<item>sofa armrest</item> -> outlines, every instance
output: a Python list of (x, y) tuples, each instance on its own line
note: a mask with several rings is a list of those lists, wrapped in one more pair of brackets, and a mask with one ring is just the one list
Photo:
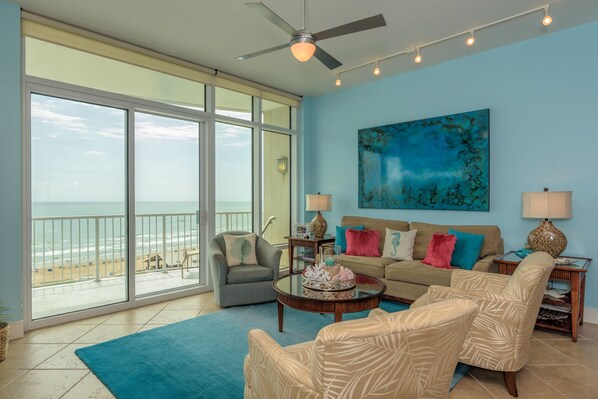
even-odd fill
[(226, 285), (227, 279), (228, 269), (228, 265), (226, 259), (222, 250), (216, 241), (212, 240), (209, 245), (208, 252), (212, 275), (212, 279), (215, 286), (222, 286)]
[(509, 276), (493, 273), (465, 270), (454, 270), (451, 276), (451, 287), (467, 291), (486, 292), (502, 292), (507, 283), (511, 276)]
[(280, 260), (282, 252), (281, 250), (274, 247), (268, 243), (264, 238), (258, 237), (256, 248), (256, 252), (259, 265), (273, 269), (273, 278), (277, 279), (279, 275)]
[(246, 361), (245, 374), (246, 385), (252, 393), (252, 397), (259, 398), (276, 398), (283, 392), (294, 397), (320, 396), (316, 393), (312, 378), (312, 371), (286, 352), (282, 347), (263, 330), (253, 329), (248, 332), (249, 353)]
[(490, 255), (478, 260), (473, 266), (473, 270), (483, 272), (490, 272), (494, 273), (498, 272), (497, 268), (494, 263), (494, 260), (500, 255), (498, 254), (494, 255)]

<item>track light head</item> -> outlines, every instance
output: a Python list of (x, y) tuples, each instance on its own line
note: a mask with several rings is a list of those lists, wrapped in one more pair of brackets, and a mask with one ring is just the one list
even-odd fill
[(473, 30), (472, 32), (471, 30), (470, 35), (466, 40), (466, 45), (471, 47), (472, 46), (475, 44), (475, 38)]
[(414, 62), (418, 64), (422, 62), (422, 57), (420, 53), (420, 49), (418, 48), (417, 47), (416, 52), (417, 53), (414, 59)]
[(339, 87), (342, 85), (342, 79), (341, 81), (340, 76), (336, 79), (335, 84), (338, 88)]
[(544, 8), (544, 16), (542, 20), (542, 24), (545, 26), (548, 26), (552, 24), (553, 20), (551, 16), (549, 14), (549, 6), (548, 6)]
[(378, 61), (376, 61), (374, 71), (373, 69), (373, 73), (375, 76), (379, 76), (381, 74), (381, 70), (379, 66)]

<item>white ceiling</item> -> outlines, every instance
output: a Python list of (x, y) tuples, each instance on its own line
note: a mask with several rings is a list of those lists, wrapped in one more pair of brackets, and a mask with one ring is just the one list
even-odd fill
[[(100, 1), (62, 0), (11, 0), (25, 10), (134, 44), (299, 95), (314, 96), (340, 90), (333, 85), (338, 72), (410, 48), (548, 4), (540, 0), (307, 0), (306, 29), (316, 32), (381, 13), (386, 18), (386, 27), (321, 41), (317, 44), (344, 64), (332, 72), (314, 58), (306, 63), (295, 61), (288, 48), (245, 61), (236, 60), (237, 56), (282, 44), (290, 40), (287, 34), (245, 5), (246, 0), (104, 0)], [(548, 28), (541, 26), (541, 11), (476, 33), (476, 45), (470, 49), (464, 45), (464, 37), (423, 49), (424, 63), (415, 66), (412, 55), (395, 58), (381, 63), (381, 78), (419, 68), (593, 21), (598, 19), (598, 0), (552, 0), (550, 10), (555, 22)], [(301, 26), (301, 0), (262, 0), (266, 5), (298, 30)], [(372, 66), (343, 74), (343, 88), (372, 80)]]

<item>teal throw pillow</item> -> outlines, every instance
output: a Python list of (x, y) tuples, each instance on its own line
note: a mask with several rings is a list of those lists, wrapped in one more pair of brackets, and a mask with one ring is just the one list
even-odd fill
[(479, 257), (484, 240), (484, 235), (461, 232), (453, 229), (449, 229), (448, 233), (456, 236), (457, 240), (451, 260), (451, 265), (460, 267), (468, 270), (472, 270)]
[(335, 243), (335, 247), (340, 246), (342, 251), (340, 252), (345, 253), (347, 249), (346, 232), (347, 229), (362, 230), (366, 229), (364, 225), (359, 225), (355, 226), (336, 226)]

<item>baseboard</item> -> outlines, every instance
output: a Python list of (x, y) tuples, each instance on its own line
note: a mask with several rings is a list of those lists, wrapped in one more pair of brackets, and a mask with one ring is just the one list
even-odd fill
[(598, 308), (593, 308), (585, 307), (584, 312), (584, 322), (592, 323), (594, 324), (598, 324)]
[(14, 323), (9, 323), (10, 327), (10, 335), (9, 339), (11, 340), (24, 337), (24, 323), (21, 319), (21, 321), (13, 322)]

